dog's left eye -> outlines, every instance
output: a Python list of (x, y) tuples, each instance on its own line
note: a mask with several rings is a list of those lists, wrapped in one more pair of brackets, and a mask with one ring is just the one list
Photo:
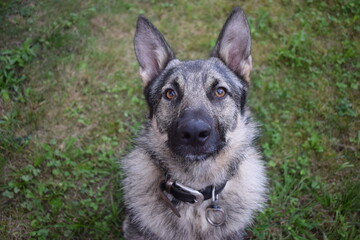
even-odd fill
[(225, 96), (226, 92), (226, 89), (222, 87), (220, 87), (216, 89), (215, 93), (216, 97), (220, 98)]
[(171, 100), (175, 98), (176, 96), (176, 92), (172, 89), (167, 89), (165, 92), (165, 97), (169, 100)]

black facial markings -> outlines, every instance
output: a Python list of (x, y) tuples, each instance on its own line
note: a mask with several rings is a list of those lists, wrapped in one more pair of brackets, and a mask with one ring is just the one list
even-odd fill
[(201, 73), (201, 76), (202, 84), (205, 85), (207, 80), (208, 80), (208, 75), (206, 71), (205, 71)]
[(149, 111), (149, 118), (152, 118), (154, 113), (154, 108), (155, 110), (159, 102), (158, 97), (156, 94), (151, 94), (151, 92), (158, 92), (155, 90), (160, 90), (160, 97), (161, 95), (162, 97), (161, 88), (159, 89), (159, 86), (157, 86), (154, 84), (155, 80), (152, 80), (144, 89), (144, 93), (146, 101), (148, 105)]
[(218, 129), (218, 134), (219, 140), (216, 147), (217, 149), (217, 153), (221, 151), (226, 145), (226, 134), (227, 130), (226, 126), (221, 123), (219, 119), (214, 119), (215, 121), (215, 128)]
[(211, 85), (211, 89), (215, 89), (218, 85), (219, 84), (219, 80), (215, 78), (212, 84)]
[(240, 104), (241, 114), (243, 115), (245, 111), (245, 106), (247, 98), (247, 91), (243, 88), (242, 90)]
[(179, 93), (180, 90), (180, 86), (178, 82), (178, 78), (175, 78), (173, 81), (174, 88), (175, 87), (178, 91)]

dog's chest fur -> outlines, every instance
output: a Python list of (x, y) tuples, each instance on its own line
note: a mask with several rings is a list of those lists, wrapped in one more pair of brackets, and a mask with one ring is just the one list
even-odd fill
[[(255, 126), (250, 122), (248, 127), (239, 126), (232, 134), (237, 137), (233, 139), (227, 152), (219, 155), (227, 159), (241, 152), (241, 157), (238, 168), (228, 182), (225, 188), (221, 193), (219, 199), (219, 204), (225, 211), (227, 215), (225, 224), (220, 227), (213, 226), (208, 223), (205, 216), (206, 208), (211, 204), (211, 200), (206, 200), (200, 205), (180, 202), (176, 207), (182, 215), (179, 219), (165, 204), (160, 197), (158, 185), (165, 177), (164, 172), (150, 155), (154, 152), (163, 152), (161, 145), (156, 145), (161, 137), (158, 132), (150, 127), (146, 129), (140, 138), (138, 147), (125, 158), (122, 163), (126, 176), (124, 183), (125, 200), (130, 213), (124, 225), (125, 232), (132, 233), (126, 239), (162, 239), (182, 239), (186, 240), (213, 239), (240, 239), (246, 226), (251, 223), (254, 212), (262, 208), (265, 199), (266, 185), (265, 170), (256, 149), (246, 143), (246, 139), (256, 133)], [(196, 186), (190, 186), (198, 189), (221, 180), (227, 175), (227, 171), (221, 171), (224, 159), (215, 159), (212, 163), (204, 167), (211, 169), (218, 169), (208, 181), (201, 182), (200, 177)], [(181, 180), (192, 179), (200, 176), (190, 176), (180, 170), (176, 172), (179, 166), (169, 166), (177, 177), (183, 175)], [(203, 166), (197, 166), (202, 169), (193, 168), (192, 174), (205, 172)], [(153, 141), (149, 140), (148, 135), (153, 136)], [(148, 151), (149, 146), (153, 147), (152, 152)], [(183, 184), (189, 184), (189, 180)]]

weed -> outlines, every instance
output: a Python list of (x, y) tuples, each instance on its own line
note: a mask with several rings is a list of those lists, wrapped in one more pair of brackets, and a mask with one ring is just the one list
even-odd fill
[(281, 39), (283, 47), (281, 50), (276, 53), (278, 60), (283, 64), (295, 68), (300, 68), (306, 70), (308, 70), (313, 63), (313, 58), (312, 60), (313, 55), (308, 53), (311, 53), (311, 42), (307, 34), (304, 29), (300, 31), (291, 35), (290, 37), (286, 36), (282, 36)]
[(7, 100), (9, 101), (8, 90), (18, 91), (19, 86), (26, 78), (25, 74), (21, 74), (21, 71), (24, 67), (27, 64), (36, 56), (34, 48), (33, 48), (31, 39), (27, 39), (22, 45), (21, 47), (15, 49), (9, 50), (2, 50), (0, 53), (0, 70), (1, 68), (0, 77), (0, 94)]
[[(6, 198), (10, 199), (25, 211), (34, 213), (29, 218), (32, 230), (30, 236), (41, 238), (52, 238), (62, 236), (63, 231), (70, 236), (76, 231), (80, 231), (84, 234), (92, 234), (99, 237), (110, 232), (117, 231), (108, 225), (119, 218), (118, 214), (120, 210), (115, 204), (116, 201), (112, 192), (119, 192), (119, 189), (115, 190), (118, 186), (119, 176), (116, 171), (114, 151), (103, 149), (96, 151), (92, 145), (84, 149), (78, 146), (75, 139), (71, 138), (64, 143), (64, 149), (57, 149), (54, 142), (50, 145), (45, 143), (39, 148), (33, 162), (18, 170), (13, 171), (12, 176), (12, 180), (7, 183), (2, 194)], [(78, 215), (77, 218), (70, 221), (63, 218), (69, 213)], [(64, 221), (59, 221), (56, 219), (64, 219)], [(52, 228), (51, 223), (56, 223)], [(108, 141), (105, 136), (105, 141)], [(108, 214), (115, 214), (112, 216)], [(109, 196), (104, 198), (105, 195)]]

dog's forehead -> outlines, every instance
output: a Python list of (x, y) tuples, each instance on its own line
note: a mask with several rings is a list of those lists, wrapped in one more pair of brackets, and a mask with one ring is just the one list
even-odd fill
[(227, 86), (242, 85), (240, 80), (238, 78), (220, 59), (216, 58), (211, 58), (206, 60), (197, 60), (181, 61), (177, 60), (170, 64), (168, 77), (167, 82), (171, 82), (175, 80), (182, 87), (192, 87), (196, 90), (201, 84), (205, 89), (210, 87), (216, 82), (223, 85)]

